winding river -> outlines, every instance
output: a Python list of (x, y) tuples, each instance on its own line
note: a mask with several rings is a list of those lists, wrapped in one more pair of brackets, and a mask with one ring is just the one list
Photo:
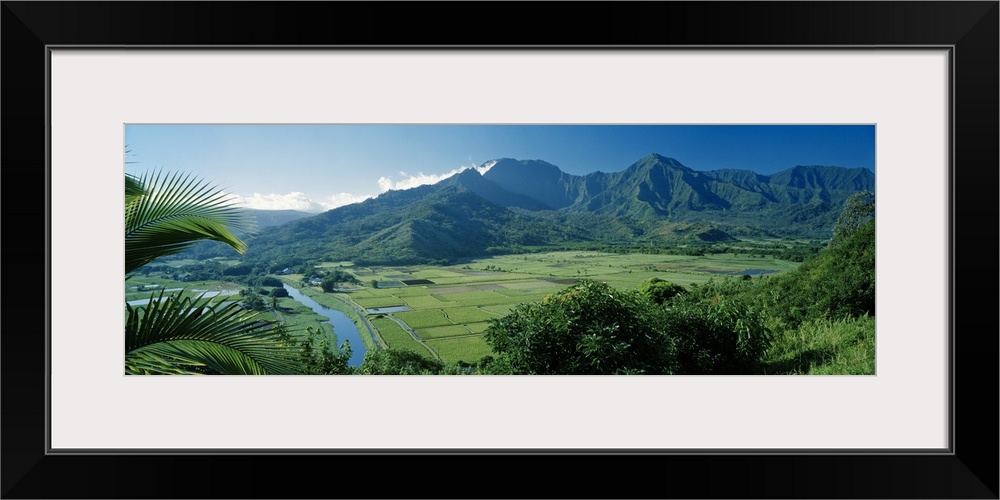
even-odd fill
[(304, 295), (297, 289), (285, 283), (284, 287), (292, 298), (311, 308), (316, 313), (329, 319), (328, 323), (332, 325), (339, 344), (348, 340), (352, 351), (352, 355), (348, 363), (351, 367), (361, 366), (366, 350), (365, 345), (354, 322), (344, 312), (321, 305), (313, 299)]

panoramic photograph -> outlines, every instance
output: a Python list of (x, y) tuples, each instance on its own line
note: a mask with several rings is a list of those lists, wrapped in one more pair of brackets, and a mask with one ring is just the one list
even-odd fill
[(125, 375), (875, 375), (875, 125), (748, 125), (128, 124), (124, 127)]

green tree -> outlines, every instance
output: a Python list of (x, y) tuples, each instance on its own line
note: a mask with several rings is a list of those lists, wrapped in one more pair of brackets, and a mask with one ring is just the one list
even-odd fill
[(320, 375), (332, 375), (350, 374), (354, 371), (349, 365), (349, 360), (353, 353), (348, 341), (344, 341), (339, 351), (331, 347), (326, 335), (322, 332), (309, 327), (306, 331), (305, 339), (301, 341), (302, 352), (301, 357), (305, 374)]
[(323, 277), (320, 284), (323, 291), (328, 293), (336, 290), (338, 281), (336, 276), (332, 273), (330, 273)]
[(674, 372), (675, 354), (675, 340), (669, 335), (665, 312), (648, 298), (636, 291), (618, 291), (606, 284), (585, 280), (547, 297), (540, 302), (519, 305), (503, 318), (491, 320), (484, 337), (503, 363), (519, 374), (668, 374)]
[(445, 367), (442, 362), (427, 358), (411, 351), (403, 349), (387, 349), (383, 350), (371, 350), (367, 351), (358, 372), (367, 375), (429, 375), (440, 374)]
[(856, 317), (866, 314), (875, 315), (875, 220), (871, 219), (855, 231), (837, 240), (835, 244), (823, 250), (815, 257), (803, 263), (799, 268), (776, 281), (776, 288), (786, 307), (787, 314), (785, 318), (792, 327), (807, 319), (825, 317), (837, 320), (847, 316)]
[(874, 217), (874, 198), (868, 193), (859, 193), (846, 203), (843, 211), (836, 224), (835, 234), (829, 245), (793, 271), (772, 280), (768, 288), (775, 301), (774, 314), (779, 317), (791, 328), (795, 328), (807, 320), (819, 318), (841, 319), (845, 317), (857, 317), (867, 314), (875, 316), (875, 279), (876, 221)]
[(866, 224), (874, 219), (875, 215), (875, 198), (874, 194), (868, 191), (862, 191), (851, 196), (846, 200), (834, 226), (832, 239), (829, 246), (835, 246), (843, 240), (859, 230)]
[(765, 309), (746, 295), (752, 283), (737, 279), (732, 279), (717, 285), (710, 284), (700, 297), (685, 294), (672, 301), (665, 311), (671, 331), (675, 333), (677, 344), (678, 374), (750, 374), (757, 373), (760, 360), (770, 345), (772, 334), (767, 325), (767, 315)]
[(653, 277), (642, 284), (636, 289), (641, 293), (649, 298), (656, 303), (661, 305), (670, 299), (682, 293), (686, 292), (685, 288), (669, 281)]
[(283, 283), (278, 279), (272, 276), (264, 276), (260, 281), (259, 286), (265, 286), (279, 288), (283, 287)]
[[(153, 295), (146, 306), (126, 306), (125, 347), (125, 373), (130, 374), (288, 374), (301, 372), (299, 349), (282, 326), (261, 319), (256, 313), (222, 297), (182, 297), (182, 293), (167, 295), (163, 291)], [(127, 278), (143, 266), (159, 258), (176, 253), (201, 240), (219, 241), (242, 253), (247, 246), (236, 233), (251, 234), (252, 227), (245, 213), (230, 202), (222, 191), (188, 175), (158, 173), (139, 176), (125, 174), (125, 273)]]
[(254, 290), (250, 289), (245, 289), (240, 291), (243, 299), (240, 303), (244, 308), (257, 311), (261, 311), (265, 309), (265, 302), (261, 295)]

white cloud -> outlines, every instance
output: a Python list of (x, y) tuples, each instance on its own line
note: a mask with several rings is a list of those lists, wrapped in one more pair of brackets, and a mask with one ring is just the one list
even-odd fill
[(244, 197), (239, 195), (229, 194), (228, 198), (239, 205), (247, 208), (265, 210), (295, 210), (309, 212), (320, 212), (362, 201), (373, 197), (373, 195), (358, 195), (347, 193), (339, 193), (331, 195), (320, 201), (313, 201), (306, 193), (296, 192), (284, 194), (267, 194), (255, 193), (249, 197)]
[[(269, 194), (254, 193), (252, 196), (246, 197), (234, 194), (227, 194), (228, 198), (236, 204), (248, 208), (264, 210), (296, 210), (310, 212), (320, 212), (363, 201), (375, 197), (375, 195), (361, 195), (343, 192), (330, 195), (319, 201), (314, 200), (304, 193), (300, 192), (291, 192), (286, 194), (273, 193)], [(490, 161), (480, 165), (464, 165), (443, 174), (425, 174), (421, 171), (416, 175), (411, 175), (403, 171), (397, 172), (401, 180), (395, 180), (391, 177), (383, 176), (378, 179), (377, 184), (379, 191), (383, 193), (390, 190), (402, 190), (429, 184), (434, 184), (465, 170), (473, 169), (482, 174), (489, 170), (496, 162)]]
[(461, 172), (470, 169), (476, 169), (481, 175), (489, 170), (496, 162), (492, 160), (481, 165), (464, 165), (443, 174), (427, 174), (420, 172), (416, 175), (410, 175), (403, 171), (398, 171), (401, 180), (395, 181), (390, 177), (382, 177), (377, 181), (381, 192), (385, 192), (391, 190), (401, 190), (429, 184), (434, 184)]
[(429, 184), (434, 184), (461, 171), (459, 170), (454, 170), (444, 174), (425, 174), (421, 171), (416, 175), (408, 175), (403, 172), (399, 172), (403, 177), (400, 181), (394, 181), (386, 176), (379, 179), (378, 184), (383, 192), (390, 190), (402, 190)]
[(305, 193), (299, 192), (293, 192), (285, 194), (267, 194), (255, 193), (249, 197), (244, 197), (237, 195), (232, 196), (242, 205), (247, 208), (266, 210), (284, 210), (282, 209), (316, 212), (324, 210), (322, 205), (311, 200)]
[(360, 202), (373, 197), (373, 195), (357, 195), (344, 192), (328, 196), (324, 201), (319, 203), (324, 207), (324, 210), (329, 210), (335, 208)]

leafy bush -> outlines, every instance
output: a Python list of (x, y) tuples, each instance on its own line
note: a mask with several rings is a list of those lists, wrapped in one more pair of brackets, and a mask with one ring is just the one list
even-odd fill
[(260, 286), (275, 287), (282, 287), (283, 285), (281, 281), (276, 278), (272, 276), (264, 276), (260, 282)]
[(329, 344), (326, 336), (310, 327), (306, 331), (307, 335), (302, 341), (301, 358), (305, 374), (316, 375), (337, 375), (353, 373), (353, 369), (348, 365), (352, 352), (349, 342), (345, 340), (339, 350)]
[(831, 318), (858, 317), (866, 314), (875, 315), (875, 220), (870, 220), (854, 232), (843, 236), (833, 245), (823, 250), (815, 257), (806, 261), (796, 270), (773, 280), (769, 292), (775, 300), (773, 313), (791, 327), (795, 327), (812, 318)]
[(324, 275), (321, 282), (321, 287), (324, 292), (333, 292), (339, 283), (359, 283), (357, 279), (352, 275), (346, 272), (338, 270), (333, 270)]
[[(770, 344), (771, 334), (767, 324), (767, 316), (763, 308), (739, 294), (728, 295), (719, 294), (707, 300), (700, 298), (696, 300), (673, 300), (666, 309), (670, 331), (676, 336), (678, 343), (678, 374), (749, 374), (758, 372), (758, 362)], [(729, 280), (733, 283), (740, 283), (744, 280)]]
[(475, 373), (487, 375), (510, 375), (515, 374), (514, 369), (506, 358), (496, 358), (493, 356), (484, 356), (477, 364)]
[(245, 276), (249, 275), (253, 272), (253, 268), (249, 265), (245, 264), (238, 264), (225, 268), (221, 273), (225, 276)]
[(358, 370), (358, 374), (371, 375), (433, 375), (438, 374), (446, 367), (439, 361), (427, 358), (411, 351), (403, 349), (387, 349), (385, 350), (370, 350), (366, 352), (362, 363)]
[(606, 284), (585, 280), (543, 299), (540, 303), (520, 304), (505, 317), (491, 320), (484, 337), (506, 365), (517, 374), (616, 374), (625, 373), (668, 374), (674, 372), (675, 342), (668, 334), (665, 311), (637, 291), (618, 291)]
[(684, 287), (671, 282), (654, 277), (648, 280), (638, 287), (638, 291), (649, 298), (657, 304), (662, 304), (677, 295), (687, 291)]

